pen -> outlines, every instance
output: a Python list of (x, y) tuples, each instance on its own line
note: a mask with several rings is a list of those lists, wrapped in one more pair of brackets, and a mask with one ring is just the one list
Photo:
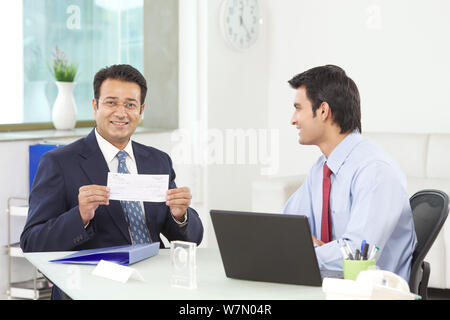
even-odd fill
[(366, 244), (366, 240), (362, 240), (360, 250), (360, 252), (363, 252), (364, 245)]
[(353, 260), (353, 256), (346, 246), (343, 246), (340, 248), (344, 250), (342, 251), (344, 251), (346, 255), (346, 259), (351, 260)]
[(372, 248), (372, 249), (369, 255), (368, 259), (371, 260), (375, 259), (376, 256), (379, 250), (379, 248), (374, 245)]
[(347, 250), (348, 256), (350, 260), (353, 260), (352, 250), (350, 246), (346, 240), (347, 239), (343, 239), (345, 245)]
[(360, 260), (360, 250), (358, 249), (356, 249), (355, 254), (355, 260)]
[(371, 249), (369, 254), (368, 256), (368, 260), (371, 260), (373, 257), (376, 251), (376, 246), (374, 245)]
[(341, 249), (340, 250), (342, 254), (344, 260), (347, 260), (349, 257), (347, 252), (345, 248), (343, 246), (339, 248)]
[(369, 247), (369, 244), (367, 243), (365, 243), (363, 247), (362, 254), (361, 253), (362, 257), (362, 260), (367, 260), (367, 256)]

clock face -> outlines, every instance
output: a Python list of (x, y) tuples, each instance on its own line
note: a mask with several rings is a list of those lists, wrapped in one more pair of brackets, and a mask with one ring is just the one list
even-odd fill
[(224, 0), (222, 11), (222, 31), (225, 38), (233, 47), (240, 49), (244, 49), (248, 48), (255, 43), (258, 37), (260, 22), (258, 0)]

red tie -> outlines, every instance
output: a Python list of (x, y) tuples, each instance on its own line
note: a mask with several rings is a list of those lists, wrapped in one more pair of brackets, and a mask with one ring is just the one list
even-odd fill
[(324, 243), (328, 243), (331, 239), (332, 235), (331, 228), (331, 218), (330, 211), (329, 202), (331, 183), (330, 174), (331, 176), (332, 171), (330, 170), (325, 161), (323, 168), (323, 203), (322, 210), (321, 233), (321, 239)]

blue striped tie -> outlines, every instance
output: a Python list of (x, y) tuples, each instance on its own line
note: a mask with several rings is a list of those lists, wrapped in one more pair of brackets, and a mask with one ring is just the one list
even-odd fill
[[(145, 215), (139, 202), (137, 201), (120, 201), (127, 221), (129, 225), (129, 230), (133, 245), (134, 244), (151, 243), (149, 231), (145, 222)], [(126, 159), (127, 153), (124, 151), (119, 151), (117, 155), (119, 162), (118, 169), (118, 173), (129, 174), (129, 171), (126, 165)]]

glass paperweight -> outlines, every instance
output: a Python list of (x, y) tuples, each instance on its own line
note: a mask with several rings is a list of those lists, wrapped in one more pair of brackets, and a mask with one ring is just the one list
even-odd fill
[(193, 289), (197, 288), (196, 267), (196, 250), (197, 246), (196, 243), (181, 241), (172, 241), (171, 244), (170, 251), (172, 272), (171, 279), (171, 285), (174, 287), (179, 287), (184, 288)]

